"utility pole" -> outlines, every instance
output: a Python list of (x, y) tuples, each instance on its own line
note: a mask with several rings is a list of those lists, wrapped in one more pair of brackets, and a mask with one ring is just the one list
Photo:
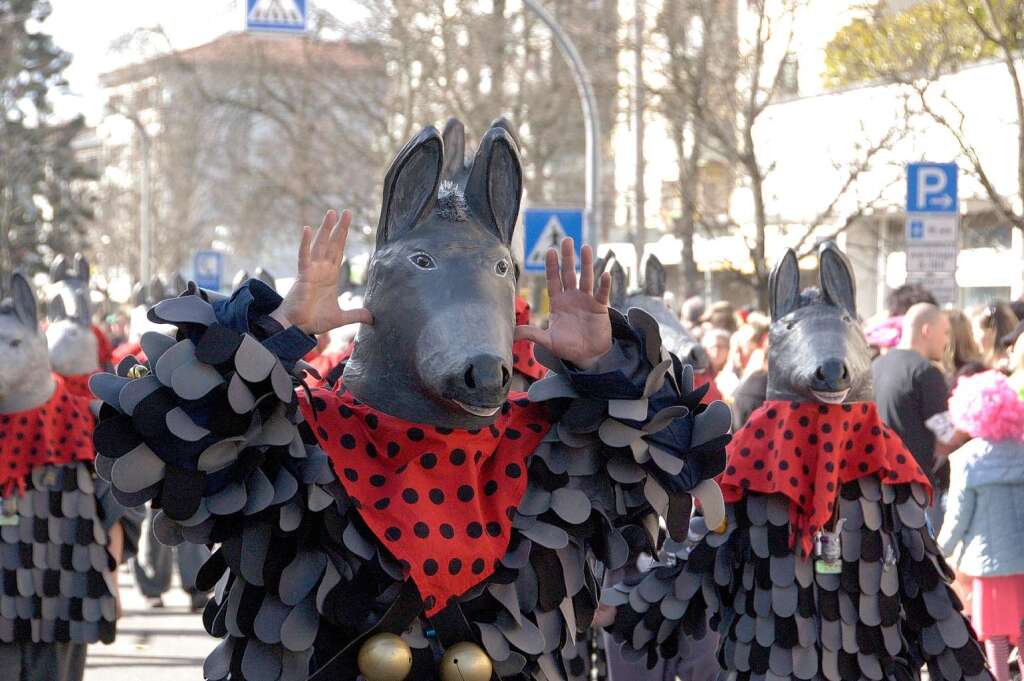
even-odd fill
[(633, 118), (635, 137), (635, 220), (633, 235), (633, 243), (635, 251), (634, 271), (639, 280), (639, 269), (646, 237), (645, 210), (646, 197), (644, 183), (645, 167), (644, 144), (645, 131), (644, 125), (645, 91), (643, 65), (644, 24), (645, 22), (643, 0), (635, 0), (634, 32), (635, 30), (634, 63), (634, 97)]
[(600, 233), (601, 212), (599, 202), (601, 169), (600, 125), (597, 106), (590, 76), (573, 42), (555, 18), (540, 4), (539, 0), (523, 0), (524, 6), (531, 11), (551, 30), (556, 43), (571, 68), (579, 96), (583, 113), (586, 145), (585, 157), (585, 174), (586, 178), (585, 205), (584, 241), (590, 244), (596, 251)]

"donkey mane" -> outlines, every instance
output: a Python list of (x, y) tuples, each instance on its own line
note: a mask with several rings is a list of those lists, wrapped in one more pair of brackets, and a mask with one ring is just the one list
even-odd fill
[(468, 205), (462, 189), (454, 181), (446, 180), (439, 185), (436, 209), (438, 216), (445, 220), (452, 222), (467, 222), (469, 218), (468, 213)]

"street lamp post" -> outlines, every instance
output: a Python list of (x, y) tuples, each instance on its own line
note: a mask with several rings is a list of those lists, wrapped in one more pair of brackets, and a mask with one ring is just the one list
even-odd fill
[(120, 115), (132, 123), (139, 135), (142, 166), (140, 182), (140, 259), (139, 268), (141, 285), (146, 286), (151, 278), (151, 235), (152, 231), (150, 209), (151, 178), (150, 173), (150, 149), (151, 139), (143, 124), (136, 114), (131, 114), (120, 111), (111, 111), (115, 115)]
[(524, 6), (530, 10), (550, 29), (563, 56), (570, 65), (579, 95), (584, 118), (586, 154), (585, 163), (585, 224), (584, 241), (591, 244), (596, 251), (601, 231), (601, 217), (598, 200), (600, 188), (601, 172), (600, 125), (597, 106), (589, 74), (574, 44), (554, 17), (536, 0), (523, 0)]

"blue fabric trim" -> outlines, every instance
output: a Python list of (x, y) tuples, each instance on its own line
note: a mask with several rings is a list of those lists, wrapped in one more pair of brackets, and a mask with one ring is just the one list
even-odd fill
[(219, 322), (239, 334), (250, 333), (262, 342), (264, 346), (278, 357), (290, 372), (296, 362), (316, 347), (316, 339), (294, 326), (282, 330), (280, 323), (268, 316), (279, 307), (283, 299), (277, 292), (265, 283), (257, 279), (249, 279), (227, 299), (214, 302), (212, 306)]

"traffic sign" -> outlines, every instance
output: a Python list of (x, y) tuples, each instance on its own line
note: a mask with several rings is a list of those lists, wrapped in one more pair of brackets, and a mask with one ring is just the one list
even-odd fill
[(930, 292), (934, 297), (939, 305), (950, 305), (957, 306), (959, 302), (958, 288), (954, 272), (940, 272), (920, 273), (908, 272), (906, 283), (918, 284)]
[(954, 244), (915, 244), (908, 248), (906, 254), (906, 269), (908, 273), (952, 273), (956, 271), (957, 261), (957, 250)]
[(953, 214), (908, 213), (906, 221), (906, 237), (908, 246), (920, 244), (939, 244), (956, 245), (958, 232), (958, 216)]
[(195, 252), (194, 261), (194, 281), (198, 287), (214, 291), (219, 291), (223, 277), (224, 267), (224, 258), (221, 252), (209, 250)]
[(308, 0), (246, 0), (246, 31), (258, 31), (298, 33), (307, 31)]
[(559, 248), (563, 238), (567, 236), (573, 238), (578, 270), (583, 236), (583, 211), (575, 209), (564, 210), (546, 209), (529, 209), (524, 211), (525, 242), (524, 247), (524, 271), (529, 272), (544, 272), (545, 253), (552, 247)]
[(958, 213), (958, 168), (956, 163), (941, 163), (920, 162), (907, 164), (907, 213), (916, 212), (943, 213)]

